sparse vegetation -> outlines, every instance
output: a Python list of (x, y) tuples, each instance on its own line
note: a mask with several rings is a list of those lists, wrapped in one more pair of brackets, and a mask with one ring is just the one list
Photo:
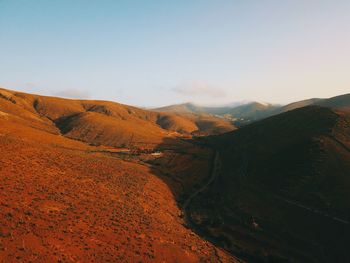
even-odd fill
[[(158, 144), (151, 140), (144, 149), (137, 142), (132, 145), (139, 151), (120, 152), (119, 148), (109, 147), (115, 144), (93, 126), (95, 119), (86, 122), (80, 132), (75, 133), (78, 140), (73, 140), (59, 134), (54, 124), (55, 120), (86, 109), (73, 102), (72, 106), (63, 107), (60, 100), (41, 98), (39, 104), (31, 111), (22, 108), (21, 104), (30, 105), (35, 98), (29, 95), (24, 95), (19, 98), (20, 103), (10, 105), (0, 98), (0, 110), (8, 113), (10, 117), (0, 117), (0, 262), (20, 261), (27, 262), (72, 262), (76, 261), (93, 262), (155, 262), (191, 262), (208, 261), (217, 257), (214, 246), (205, 241), (183, 225), (176, 199), (205, 173), (206, 168), (192, 156), (200, 155), (206, 157), (208, 151), (173, 137), (163, 141), (163, 130), (156, 128), (159, 133), (148, 133), (141, 131), (147, 136), (157, 136)], [(89, 108), (91, 116), (109, 123), (103, 111), (113, 115), (115, 111), (103, 109), (101, 114), (94, 112)], [(144, 161), (150, 158), (157, 159), (162, 165), (157, 169), (152, 166), (146, 166)], [(184, 156), (174, 149), (187, 146), (190, 155)], [(164, 148), (169, 148), (167, 154), (151, 156), (155, 148), (160, 152)], [(130, 134), (125, 134), (126, 142), (119, 142), (122, 146), (129, 147)], [(199, 166), (203, 174), (197, 173), (188, 181), (188, 175), (196, 170)], [(222, 252), (222, 260), (228, 262), (233, 261), (232, 257)], [(185, 188), (177, 188), (180, 180)], [(96, 138), (89, 133), (95, 131)], [(167, 170), (171, 176), (165, 176)], [(80, 125), (73, 125), (73, 130)], [(84, 141), (92, 142), (87, 145)], [(188, 163), (183, 167), (182, 162)]]

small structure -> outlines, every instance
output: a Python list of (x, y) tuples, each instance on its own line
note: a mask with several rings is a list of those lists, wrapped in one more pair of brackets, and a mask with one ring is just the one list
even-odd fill
[(159, 156), (158, 157), (161, 156), (162, 156), (162, 152), (157, 151), (150, 154), (153, 156), (157, 156), (155, 157)]

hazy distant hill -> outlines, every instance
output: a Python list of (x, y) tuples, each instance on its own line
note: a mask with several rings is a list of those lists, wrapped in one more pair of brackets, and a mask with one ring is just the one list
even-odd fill
[(271, 116), (274, 112), (279, 106), (274, 105), (265, 103), (253, 102), (233, 108), (224, 113), (225, 114), (229, 114), (233, 117), (238, 119), (242, 119), (250, 121), (254, 121), (265, 118)]
[(244, 124), (264, 118), (265, 118), (274, 114), (275, 110), (280, 107), (275, 105), (264, 103), (254, 102), (250, 102), (241, 105), (217, 107), (208, 107), (200, 106), (190, 103), (180, 104), (159, 108), (153, 109), (160, 112), (185, 113), (189, 113), (202, 114), (204, 113), (223, 117), (230, 120), (234, 121), (239, 124)]
[(210, 107), (202, 106), (191, 103), (185, 103), (181, 104), (177, 104), (153, 109), (156, 111), (162, 112), (183, 113), (197, 113), (195, 114), (201, 113), (214, 114), (219, 115), (224, 114), (234, 107), (225, 106), (219, 107)]
[(204, 112), (204, 111), (203, 107), (197, 106), (195, 104), (191, 103), (185, 103), (181, 104), (177, 104), (163, 107), (153, 109), (156, 111), (163, 112), (167, 112), (184, 113), (197, 113)]
[(328, 99), (315, 98), (294, 102), (284, 106), (266, 103), (256, 102), (249, 102), (238, 105), (233, 104), (233, 106), (211, 107), (200, 106), (192, 103), (187, 103), (168, 106), (154, 109), (161, 112), (178, 113), (182, 114), (187, 113), (203, 114), (204, 113), (219, 116), (233, 121), (234, 124), (238, 126), (243, 126), (255, 121), (285, 112), (304, 107), (312, 105), (327, 106), (332, 106), (344, 110), (350, 110), (347, 105), (350, 95), (343, 95)]

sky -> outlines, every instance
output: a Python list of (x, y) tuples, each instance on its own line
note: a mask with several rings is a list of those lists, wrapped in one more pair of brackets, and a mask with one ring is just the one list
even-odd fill
[(312, 97), (329, 97), (350, 92), (350, 0), (226, 0), (178, 0), (174, 1), (138, 0), (62, 0), (58, 1), (36, 0), (0, 0), (0, 86), (10, 89), (53, 96), (110, 100), (137, 106), (152, 107), (185, 102), (193, 102), (206, 105), (215, 105), (252, 100), (282, 104)]

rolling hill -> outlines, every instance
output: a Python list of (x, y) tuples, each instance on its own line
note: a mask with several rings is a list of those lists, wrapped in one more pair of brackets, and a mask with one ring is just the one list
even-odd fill
[(205, 113), (206, 111), (204, 107), (198, 106), (192, 103), (184, 103), (182, 104), (178, 104), (166, 106), (158, 108), (154, 108), (155, 111), (162, 112), (181, 113)]
[(342, 95), (326, 99), (315, 98), (296, 102), (287, 105), (280, 108), (273, 113), (277, 114), (304, 107), (312, 105), (316, 105), (321, 106), (337, 109), (345, 111), (349, 111), (349, 108), (350, 94), (344, 94), (346, 95)]
[(275, 113), (277, 114), (285, 112), (296, 109), (308, 106), (313, 105), (318, 102), (322, 100), (323, 99), (314, 98), (313, 99), (309, 99), (295, 102), (284, 106), (278, 109), (277, 109)]
[(350, 103), (349, 96), (345, 95), (322, 101), (322, 105), (328, 105), (332, 107), (310, 106), (290, 111), (259, 121), (233, 132), (209, 138), (210, 144), (218, 150), (222, 164), (221, 173), (206, 195), (202, 195), (192, 207), (192, 212), (198, 223), (212, 235), (221, 240), (223, 246), (249, 261), (264, 261), (333, 262), (345, 262), (348, 258), (348, 245), (350, 241), (350, 197), (349, 193), (350, 185), (350, 114), (345, 111)]
[(251, 102), (251, 103), (246, 104), (235, 107), (226, 112), (221, 113), (224, 114), (228, 114), (232, 116), (232, 117), (236, 119), (240, 119), (244, 121), (251, 122), (255, 121), (271, 116), (274, 112), (279, 106), (274, 105), (272, 104), (255, 102)]
[(313, 105), (318, 105), (326, 107), (329, 107), (334, 109), (339, 110), (346, 112), (350, 112), (350, 94), (345, 94), (347, 95), (342, 95), (327, 99), (319, 101), (318, 101)]
[(175, 114), (154, 112), (112, 102), (103, 101), (73, 100), (28, 94), (2, 89), (0, 89), (0, 110), (5, 113), (21, 120), (19, 121), (40, 129), (44, 129), (56, 134), (61, 134), (67, 137), (97, 145), (105, 145), (115, 147), (128, 145), (132, 139), (134, 145), (145, 148), (151, 148), (155, 145), (163, 141), (165, 137), (170, 136), (175, 132), (179, 135), (204, 134), (216, 134), (224, 132), (231, 131), (235, 128), (231, 123), (225, 120), (211, 116), (206, 118), (191, 115), (185, 116), (179, 116)]

